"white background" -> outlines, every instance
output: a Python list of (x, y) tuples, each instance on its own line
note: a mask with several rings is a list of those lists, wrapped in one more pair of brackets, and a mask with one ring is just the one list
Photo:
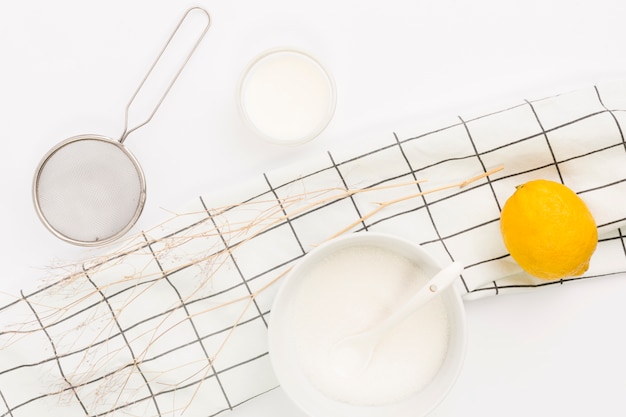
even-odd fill
[[(496, 109), (528, 99), (536, 99), (625, 76), (626, 3), (621, 0), (471, 0), (372, 1), (200, 0), (196, 2), (155, 0), (32, 0), (28, 1), (2, 0), (0, 7), (0, 219), (1, 301), (19, 294), (19, 289), (33, 287), (49, 265), (80, 260), (94, 251), (68, 245), (53, 237), (36, 218), (31, 199), (31, 181), (40, 158), (56, 143), (76, 134), (95, 133), (118, 138), (123, 129), (123, 108), (180, 16), (189, 6), (201, 5), (211, 13), (214, 25), (161, 109), (148, 125), (131, 135), (126, 144), (140, 161), (148, 181), (148, 202), (136, 229), (151, 227), (197, 195), (216, 193), (250, 177), (335, 146), (344, 146), (378, 132), (388, 133), (402, 125)], [(624, 330), (626, 277), (615, 277), (537, 290), (529, 294), (502, 296), (466, 303), (470, 337), (465, 366), (456, 385), (434, 416), (625, 415), (626, 334)], [(238, 79), (245, 66), (258, 53), (277, 46), (297, 47), (313, 54), (332, 72), (338, 91), (336, 114), (326, 131), (313, 142), (294, 148), (265, 144), (245, 128), (238, 114), (235, 100)], [(303, 416), (278, 389), (233, 411), (237, 417)]]

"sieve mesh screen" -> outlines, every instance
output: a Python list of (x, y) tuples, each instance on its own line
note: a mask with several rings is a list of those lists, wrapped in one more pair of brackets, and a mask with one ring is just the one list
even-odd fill
[(145, 188), (142, 172), (133, 157), (118, 142), (94, 137), (88, 137), (65, 143), (52, 152), (40, 167), (35, 184), (35, 197), (40, 212), (46, 223), (58, 233), (72, 240), (88, 243), (100, 242), (110, 239), (123, 232), (132, 225), (142, 210)]

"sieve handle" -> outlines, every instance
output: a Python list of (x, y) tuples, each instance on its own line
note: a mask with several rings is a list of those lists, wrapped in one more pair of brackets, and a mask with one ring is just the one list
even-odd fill
[[(189, 61), (207, 32), (211, 24), (211, 18), (208, 12), (204, 9), (200, 7), (192, 7), (186, 11), (153, 63), (127, 104), (125, 111), (125, 117), (124, 130), (119, 140), (120, 143), (123, 143), (129, 134), (140, 128), (150, 122), (168, 94), (176, 81)], [(170, 44), (181, 27), (190, 14), (195, 11), (199, 11), (206, 15), (207, 22), (191, 50), (184, 60), (168, 86), (156, 104), (151, 114), (142, 122), (129, 129), (129, 112), (132, 104)]]

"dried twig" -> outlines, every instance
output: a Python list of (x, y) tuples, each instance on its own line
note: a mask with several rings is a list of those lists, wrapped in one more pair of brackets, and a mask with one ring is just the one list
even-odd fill
[[(119, 366), (104, 376), (98, 375), (98, 367), (105, 367), (106, 361), (124, 348), (110, 350), (108, 345), (99, 341), (103, 337), (105, 342), (114, 339), (115, 334), (104, 334), (108, 329), (110, 333), (115, 326), (105, 325), (94, 333), (94, 338), (82, 351), (82, 361), (86, 361), (98, 349), (102, 350), (100, 358), (79, 372), (80, 363), (73, 374), (67, 374), (67, 380), (73, 387), (86, 386), (100, 379), (105, 383), (119, 376), (123, 382), (115, 385), (113, 390), (102, 390), (101, 396), (114, 397), (111, 409), (115, 409), (122, 400), (124, 390), (131, 377), (148, 358), (150, 347), (180, 325), (207, 315), (216, 310), (238, 303), (245, 303), (223, 340), (203, 367), (177, 384), (188, 384), (192, 378), (199, 377), (192, 399), (198, 394), (201, 384), (208, 376), (213, 366), (256, 298), (282, 279), (292, 267), (287, 266), (257, 290), (249, 295), (233, 298), (192, 313), (185, 307), (193, 300), (201, 298), (199, 292), (207, 287), (234, 254), (254, 238), (292, 219), (325, 205), (363, 193), (417, 186), (426, 180), (418, 180), (408, 182), (374, 186), (357, 189), (331, 188), (303, 192), (272, 200), (255, 200), (245, 203), (214, 208), (203, 213), (190, 213), (176, 214), (170, 220), (137, 236), (127, 239), (117, 252), (91, 260), (48, 289), (46, 294), (67, 295), (68, 303), (61, 307), (45, 306), (40, 296), (36, 301), (47, 312), (43, 315), (44, 329), (52, 328), (68, 319), (78, 307), (86, 303), (105, 303), (105, 294), (121, 285), (130, 291), (128, 297), (111, 312), (115, 315), (108, 320), (114, 321), (129, 306), (139, 302), (140, 297), (177, 272), (197, 265), (202, 272), (195, 289), (164, 310), (158, 318), (159, 322), (146, 331), (137, 335), (134, 342), (147, 335), (149, 340), (141, 350), (136, 351), (134, 362)], [(89, 281), (95, 286), (93, 290), (74, 297), (73, 284), (92, 276), (103, 274), (124, 263), (128, 256), (145, 256), (149, 261), (176, 257), (175, 251), (199, 239), (222, 242), (210, 244), (198, 251), (175, 259), (175, 266), (163, 267), (157, 272), (149, 272), (147, 263), (130, 274), (105, 282)], [(388, 207), (418, 197), (454, 188), (461, 188), (502, 170), (501, 166), (459, 182), (409, 194), (385, 202), (375, 202), (375, 208), (327, 238), (331, 239), (347, 232)], [(179, 220), (183, 216), (199, 217), (201, 214), (206, 216), (179, 233), (153, 238), (147, 237), (165, 230), (169, 221)], [(34, 326), (24, 328), (23, 324), (0, 333), (7, 346), (18, 338), (42, 330)], [(232, 210), (247, 210), (256, 214), (239, 222), (228, 221), (225, 215)], [(186, 317), (162, 327), (181, 308)], [(76, 329), (77, 341), (84, 330)]]

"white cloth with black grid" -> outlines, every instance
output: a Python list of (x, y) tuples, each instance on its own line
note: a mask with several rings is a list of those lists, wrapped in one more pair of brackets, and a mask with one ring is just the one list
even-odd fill
[[(346, 233), (372, 230), (401, 236), (419, 243), (444, 263), (454, 259), (468, 265), (457, 287), (466, 299), (524, 290), (555, 283), (540, 281), (523, 274), (504, 248), (499, 231), (499, 212), (516, 185), (540, 177), (565, 183), (587, 202), (599, 226), (600, 242), (587, 273), (574, 281), (626, 273), (626, 241), (622, 227), (626, 222), (626, 83), (614, 83), (525, 103), (478, 117), (459, 117), (434, 129), (394, 131), (352, 149), (338, 149), (259, 176), (226, 196), (197, 198), (176, 217), (127, 241), (110, 255), (88, 261), (55, 281), (0, 308), (0, 416), (104, 416), (114, 412), (146, 416), (162, 416), (185, 411), (184, 416), (212, 416), (231, 409), (277, 386), (268, 358), (266, 335), (272, 301), (283, 274), (313, 247), (347, 228)], [(376, 204), (466, 180), (503, 164), (504, 169), (470, 184), (400, 201), (377, 212)]]

